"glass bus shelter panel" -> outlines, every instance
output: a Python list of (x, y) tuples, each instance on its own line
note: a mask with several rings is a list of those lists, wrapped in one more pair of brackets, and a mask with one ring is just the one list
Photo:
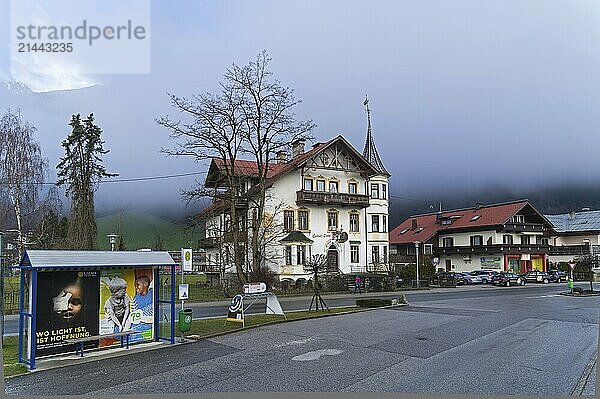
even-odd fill
[(31, 277), (32, 273), (31, 270), (26, 269), (22, 269), (20, 283), (21, 285), (19, 303), (20, 301), (19, 318), (19, 323), (22, 324), (22, 334), (20, 334), (19, 349), (20, 358), (30, 364), (31, 364), (31, 360), (30, 356), (31, 352), (31, 327), (33, 310), (31, 307), (32, 294), (31, 287)]
[(158, 313), (157, 317), (158, 325), (157, 327), (158, 331), (158, 339), (168, 340), (173, 342), (174, 336), (174, 307), (175, 293), (173, 288), (174, 280), (174, 274), (175, 268), (172, 266), (163, 266), (158, 271), (158, 280), (160, 284), (158, 296)]

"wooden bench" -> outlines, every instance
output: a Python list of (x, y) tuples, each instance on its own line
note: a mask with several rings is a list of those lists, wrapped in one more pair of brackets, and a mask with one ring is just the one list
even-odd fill
[(78, 339), (69, 339), (64, 341), (70, 344), (75, 344), (75, 354), (80, 354), (81, 357), (83, 357), (84, 343), (86, 342), (109, 338), (120, 338), (121, 348), (125, 344), (127, 349), (129, 349), (129, 336), (137, 332), (133, 330), (129, 330), (110, 334), (96, 335)]

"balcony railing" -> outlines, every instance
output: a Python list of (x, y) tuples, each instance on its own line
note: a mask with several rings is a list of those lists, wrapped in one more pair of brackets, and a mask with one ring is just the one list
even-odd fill
[(546, 227), (542, 224), (532, 223), (508, 223), (504, 225), (503, 232), (510, 233), (534, 232), (542, 232), (546, 231)]
[(365, 207), (369, 207), (369, 196), (360, 194), (338, 193), (298, 190), (297, 193), (297, 198), (296, 202), (300, 205), (308, 205), (312, 204), (317, 205), (335, 205), (342, 206)]
[(497, 253), (549, 253), (551, 246), (539, 244), (493, 244), (495, 245), (468, 246), (440, 247), (434, 251), (440, 254), (484, 254), (488, 253), (492, 254)]

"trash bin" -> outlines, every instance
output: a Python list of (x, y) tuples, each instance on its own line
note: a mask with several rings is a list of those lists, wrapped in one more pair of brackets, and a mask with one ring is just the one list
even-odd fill
[(179, 331), (183, 333), (189, 331), (191, 328), (192, 320), (192, 316), (193, 310), (190, 308), (184, 308), (186, 309), (181, 309), (179, 312)]

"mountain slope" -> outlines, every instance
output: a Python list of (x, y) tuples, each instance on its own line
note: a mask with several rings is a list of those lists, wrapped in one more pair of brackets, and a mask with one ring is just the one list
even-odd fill
[(184, 230), (184, 226), (176, 224), (160, 218), (148, 213), (136, 211), (124, 211), (101, 217), (96, 219), (98, 231), (97, 242), (97, 249), (111, 249), (106, 235), (110, 233), (116, 233), (123, 237), (124, 243), (127, 250), (134, 250), (142, 248), (153, 248), (159, 234), (165, 250), (177, 250), (183, 247), (195, 246), (198, 240), (201, 236), (199, 231)]

